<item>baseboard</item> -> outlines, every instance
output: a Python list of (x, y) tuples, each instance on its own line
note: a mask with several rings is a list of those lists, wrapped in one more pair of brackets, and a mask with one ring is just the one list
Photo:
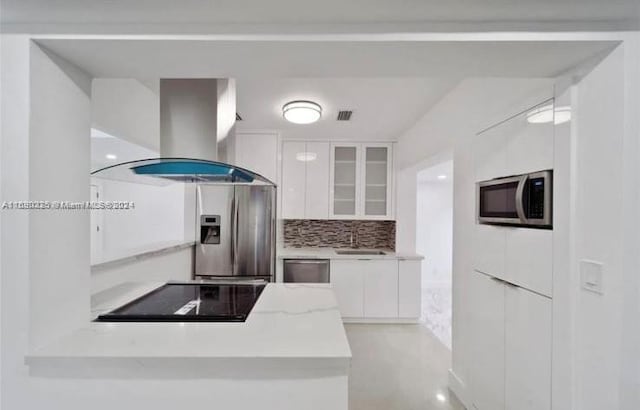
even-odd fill
[(342, 318), (343, 323), (352, 324), (417, 324), (421, 323), (419, 318)]
[(470, 394), (464, 383), (455, 373), (452, 368), (448, 370), (449, 375), (448, 379), (449, 381), (449, 389), (468, 410), (473, 410), (474, 408), (471, 402)]

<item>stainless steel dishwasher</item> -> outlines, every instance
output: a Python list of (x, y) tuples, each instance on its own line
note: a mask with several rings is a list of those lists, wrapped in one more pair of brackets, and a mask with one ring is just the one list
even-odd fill
[(326, 259), (284, 259), (283, 280), (286, 283), (329, 283), (330, 279), (330, 260)]

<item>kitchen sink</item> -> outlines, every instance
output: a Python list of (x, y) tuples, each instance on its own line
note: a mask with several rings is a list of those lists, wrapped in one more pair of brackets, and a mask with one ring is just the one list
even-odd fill
[(376, 250), (369, 250), (349, 249), (339, 249), (335, 250), (336, 254), (341, 255), (385, 255), (386, 253), (382, 251)]

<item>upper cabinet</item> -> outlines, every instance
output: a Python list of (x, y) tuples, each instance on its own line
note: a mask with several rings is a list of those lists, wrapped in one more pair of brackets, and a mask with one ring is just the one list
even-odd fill
[(392, 143), (332, 143), (331, 148), (331, 155), (329, 205), (330, 209), (329, 217), (335, 219), (393, 219), (391, 198), (392, 190)]
[(282, 215), (283, 219), (305, 219), (305, 214), (306, 173), (306, 162), (295, 159), (297, 155), (306, 151), (306, 142), (284, 142), (282, 150), (282, 184), (281, 191), (282, 199), (281, 203)]
[(284, 141), (282, 149), (282, 184), (281, 188), (282, 196), (282, 218), (287, 219), (327, 219), (329, 215), (329, 180), (330, 142), (324, 142)]
[(512, 175), (534, 172), (553, 168), (554, 122), (536, 122), (531, 119), (532, 115), (543, 110), (554, 111), (553, 99), (531, 108), (520, 114), (510, 118), (476, 135), (473, 140), (475, 177), (476, 181), (482, 181)]
[(330, 216), (338, 218), (352, 218), (359, 214), (359, 191), (358, 186), (361, 172), (360, 159), (361, 154), (359, 144), (344, 144), (340, 145), (332, 145), (331, 160)]
[(305, 218), (310, 219), (327, 219), (329, 214), (329, 180), (330, 144), (327, 142), (306, 142), (306, 151), (313, 160), (305, 161), (306, 167), (305, 184), (307, 188), (305, 194)]

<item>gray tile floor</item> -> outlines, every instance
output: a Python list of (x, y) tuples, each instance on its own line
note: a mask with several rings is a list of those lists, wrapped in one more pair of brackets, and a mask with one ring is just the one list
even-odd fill
[(465, 409), (460, 403), (447, 389), (447, 373), (450, 366), (450, 352), (432, 332), (423, 325), (394, 325), (348, 324), (345, 327), (353, 355), (349, 389), (349, 410), (434, 410), (439, 409), (460, 410)]

